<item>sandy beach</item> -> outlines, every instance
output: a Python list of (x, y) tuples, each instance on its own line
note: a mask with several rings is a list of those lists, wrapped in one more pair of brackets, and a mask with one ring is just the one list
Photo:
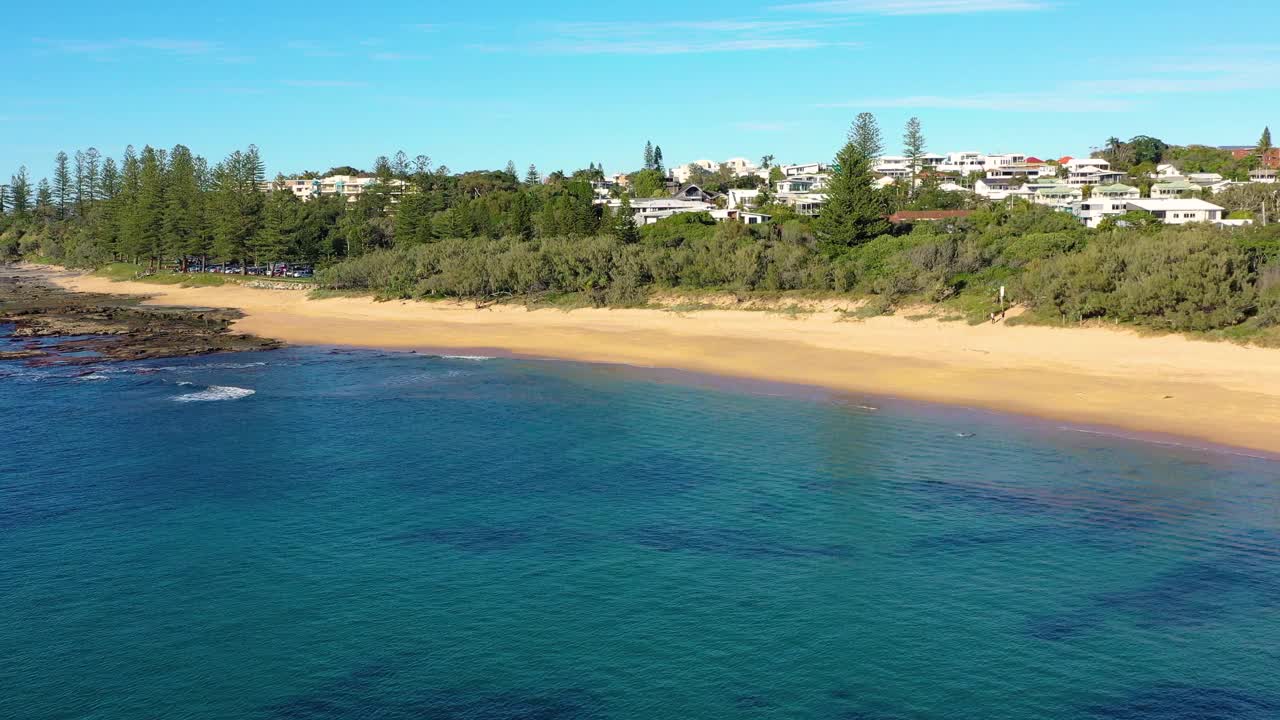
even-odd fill
[(835, 311), (795, 315), (741, 310), (703, 310), (687, 313), (645, 309), (528, 310), (516, 305), (477, 309), (471, 303), (376, 301), (365, 298), (310, 299), (301, 291), (255, 289), (236, 285), (190, 288), (111, 280), (50, 269), (41, 272), (66, 289), (148, 295), (150, 303), (235, 308), (246, 313), (234, 329), (293, 343), (422, 350), (491, 349), (520, 355), (687, 370), (1020, 413), (1075, 423), (1186, 438), (1273, 453), (1280, 452), (1280, 351), (1185, 339), (1179, 336), (1144, 337), (1129, 331), (1100, 328), (1069, 329), (965, 323), (891, 316), (851, 322)]

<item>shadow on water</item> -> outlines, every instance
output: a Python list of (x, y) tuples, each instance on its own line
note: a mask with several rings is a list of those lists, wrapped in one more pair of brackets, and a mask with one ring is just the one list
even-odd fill
[(419, 529), (384, 537), (385, 541), (406, 545), (413, 545), (421, 543), (430, 543), (446, 545), (462, 551), (481, 553), (506, 551), (532, 543), (539, 539), (527, 529), (515, 526), (460, 526), (456, 527)]
[(1145, 688), (1116, 702), (1089, 708), (1086, 714), (1077, 716), (1113, 720), (1273, 720), (1280, 716), (1280, 700), (1239, 690), (1216, 687), (1203, 687), (1185, 684), (1165, 684)]
[(667, 525), (651, 525), (640, 528), (635, 532), (634, 541), (640, 546), (662, 552), (687, 551), (713, 554), (748, 559), (788, 559), (845, 557), (851, 553), (847, 546), (824, 544), (801, 545), (781, 542), (762, 533), (746, 529), (706, 527), (702, 528)]
[(586, 720), (602, 717), (599, 701), (585, 691), (572, 688), (546, 690), (458, 688), (415, 688), (401, 680), (395, 668), (387, 665), (374, 664), (359, 668), (342, 677), (322, 683), (311, 691), (299, 694), (264, 708), (258, 716), (267, 720), (419, 720), (429, 718), (433, 720)]
[(1210, 559), (1182, 563), (1143, 582), (1131, 589), (1094, 595), (1085, 607), (1062, 613), (1033, 619), (1028, 626), (1028, 633), (1042, 640), (1057, 641), (1074, 638), (1117, 616), (1142, 629), (1157, 630), (1199, 626), (1219, 621), (1231, 615), (1263, 615), (1280, 610), (1280, 567), (1274, 561), (1276, 546), (1261, 545), (1255, 548), (1220, 554)]

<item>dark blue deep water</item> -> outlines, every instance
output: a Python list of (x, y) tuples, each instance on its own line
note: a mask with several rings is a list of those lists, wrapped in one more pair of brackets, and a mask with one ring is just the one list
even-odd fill
[(82, 378), (72, 369), (0, 365), (0, 718), (120, 720), (142, 718), (346, 719), (825, 718), (852, 720), (1070, 718), (1271, 720), (1280, 717), (1280, 465), (1266, 460), (1084, 434), (1016, 418), (668, 376), (600, 366), (289, 348), (278, 352), (110, 366)]

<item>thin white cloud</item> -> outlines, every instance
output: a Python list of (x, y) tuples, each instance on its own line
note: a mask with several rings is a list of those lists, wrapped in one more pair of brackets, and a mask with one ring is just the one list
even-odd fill
[(394, 62), (398, 61), (402, 62), (421, 61), (429, 60), (431, 56), (423, 54), (402, 53), (394, 52), (381, 52), (370, 54), (370, 59), (381, 62)]
[(285, 44), (285, 48), (290, 51), (300, 53), (308, 57), (320, 58), (329, 57), (341, 57), (345, 54), (330, 47), (304, 41), (290, 41)]
[(103, 55), (128, 50), (142, 50), (181, 55), (201, 55), (211, 53), (222, 48), (219, 43), (203, 40), (164, 38), (121, 38), (103, 41), (68, 41), (37, 38), (33, 41), (39, 45), (55, 51), (73, 54)]
[(1137, 106), (1133, 101), (1123, 98), (1075, 96), (1070, 93), (983, 93), (964, 95), (917, 95), (867, 98), (838, 102), (818, 104), (820, 108), (909, 109), (973, 110), (984, 111), (1072, 113), (1123, 112), (1132, 110)]
[(794, 38), (757, 38), (755, 39), (727, 40), (702, 42), (664, 41), (659, 40), (645, 41), (599, 41), (589, 42), (555, 41), (531, 46), (532, 50), (553, 54), (576, 54), (589, 55), (602, 54), (625, 55), (666, 55), (776, 50), (807, 50), (831, 47), (857, 47), (858, 43), (835, 43), (812, 39)]
[(349, 88), (366, 87), (369, 83), (362, 81), (326, 80), (287, 80), (282, 83), (290, 87), (305, 88)]
[(859, 43), (830, 39), (833, 30), (853, 24), (847, 21), (828, 21), (806, 20), (774, 21), (743, 19), (739, 20), (682, 20), (631, 22), (617, 21), (586, 21), (542, 23), (530, 27), (533, 40), (517, 44), (473, 44), (470, 49), (486, 52), (525, 52), (537, 54), (585, 55), (669, 55), (784, 50), (808, 50), (836, 47), (857, 47)]
[(1240, 47), (1202, 47), (1186, 57), (1178, 56), (1157, 60), (1147, 64), (1140, 75), (1118, 76), (1085, 70), (1080, 74), (1102, 78), (1065, 82), (1048, 91), (1026, 92), (1017, 91), (906, 95), (886, 97), (871, 97), (818, 105), (827, 108), (886, 108), (1068, 113), (1087, 112), (1124, 112), (1138, 109), (1165, 95), (1214, 95), (1252, 91), (1280, 90), (1280, 66), (1268, 46), (1254, 46), (1249, 53)]
[(815, 2), (798, 3), (775, 6), (773, 10), (815, 12), (842, 15), (881, 15), (892, 16), (915, 15), (945, 15), (1021, 11), (1037, 11), (1052, 8), (1051, 3), (1040, 0), (820, 0)]

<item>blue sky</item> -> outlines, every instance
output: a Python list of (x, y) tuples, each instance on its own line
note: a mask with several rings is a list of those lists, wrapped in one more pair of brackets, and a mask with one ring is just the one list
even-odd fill
[(1126, 3), (1086, 0), (703, 0), (693, 3), (520, 2), (505, 0), (453, 3), (388, 0), (366, 3), (106, 3), (74, 0), (61, 3), (18, 3), (6, 9), (0, 39), (8, 60), (0, 113), (0, 177), (26, 163), (37, 177), (48, 173), (55, 152), (93, 146), (118, 157), (125, 144), (168, 146), (181, 142), (212, 160), (252, 142), (260, 146), (272, 174), (348, 164), (367, 167), (378, 154), (423, 153), (455, 170), (536, 164), (543, 172), (601, 162), (611, 171), (636, 169), (646, 139), (661, 145), (668, 165), (695, 159), (773, 154), (782, 162), (830, 159), (854, 114), (867, 109), (878, 114), (891, 152), (900, 151), (901, 126), (910, 115), (920, 116), (930, 150), (1020, 151), (1043, 157), (1083, 153), (1112, 135), (1152, 134), (1174, 143), (1255, 143), (1264, 124), (1280, 125), (1280, 41), (1274, 39), (1280, 4), (1263, 0), (1207, 3), (1202, 0)]

